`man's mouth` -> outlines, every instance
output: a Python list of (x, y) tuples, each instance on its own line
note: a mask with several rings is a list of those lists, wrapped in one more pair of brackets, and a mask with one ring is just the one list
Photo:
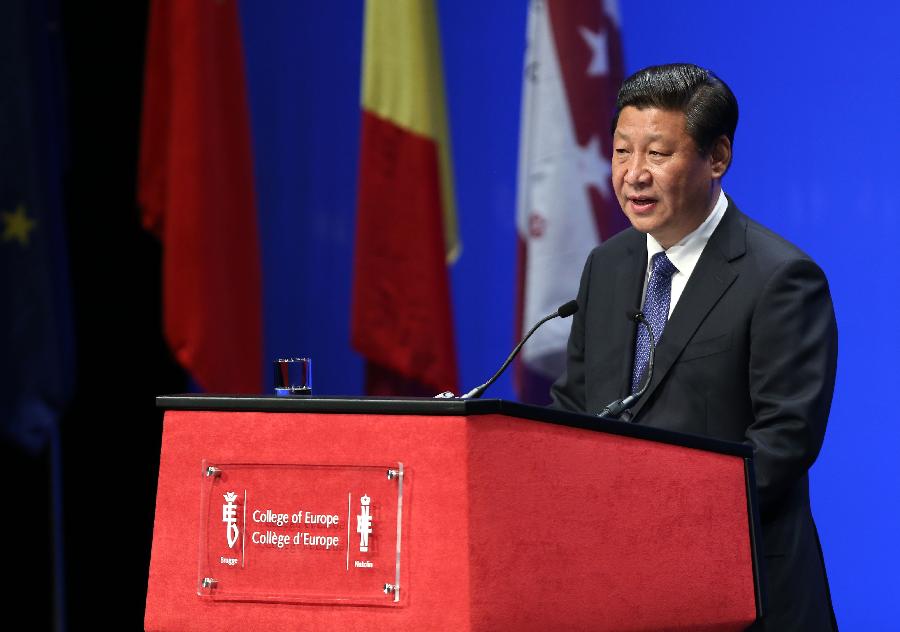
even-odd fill
[(637, 212), (645, 212), (652, 209), (657, 201), (656, 199), (648, 196), (634, 196), (628, 198), (629, 201), (633, 209)]

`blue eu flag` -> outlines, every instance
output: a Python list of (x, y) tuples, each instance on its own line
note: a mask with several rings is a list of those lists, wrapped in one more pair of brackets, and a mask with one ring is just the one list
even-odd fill
[(73, 340), (62, 189), (63, 162), (65, 153), (62, 67), (62, 52), (55, 0), (5, 0), (0, 11), (0, 337), (0, 435), (33, 454), (44, 448), (56, 429), (56, 424), (71, 395), (74, 383)]

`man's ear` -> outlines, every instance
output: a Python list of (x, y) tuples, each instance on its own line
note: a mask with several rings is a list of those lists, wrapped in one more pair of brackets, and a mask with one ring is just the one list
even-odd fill
[(732, 150), (731, 143), (727, 136), (721, 135), (714, 143), (709, 153), (709, 159), (713, 177), (719, 178), (723, 176), (730, 166), (732, 159)]

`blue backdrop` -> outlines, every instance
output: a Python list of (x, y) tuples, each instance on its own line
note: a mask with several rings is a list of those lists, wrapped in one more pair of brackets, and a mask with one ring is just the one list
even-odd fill
[[(840, 343), (838, 384), (824, 448), (812, 472), (813, 508), (821, 534), (838, 620), (843, 630), (896, 630), (898, 617), (898, 483), (898, 372), (891, 315), (899, 309), (900, 278), (890, 264), (900, 213), (890, 171), (898, 161), (900, 94), (898, 76), (900, 7), (889, 1), (835, 5), (805, 0), (793, 3), (649, 2), (622, 3), (626, 73), (651, 64), (685, 60), (712, 68), (735, 90), (741, 109), (733, 165), (724, 186), (746, 212), (807, 250), (828, 273), (838, 316)], [(318, 394), (357, 394), (362, 390), (362, 363), (349, 346), (349, 315), (357, 169), (362, 3), (272, 0), (242, 5), (265, 261), (266, 355), (311, 354)], [(463, 252), (451, 273), (462, 388), (467, 390), (492, 374), (515, 342), (515, 201), (519, 116), (527, 5), (525, 0), (478, 2), (438, 0)], [(491, 388), (491, 397), (514, 398), (508, 374)]]

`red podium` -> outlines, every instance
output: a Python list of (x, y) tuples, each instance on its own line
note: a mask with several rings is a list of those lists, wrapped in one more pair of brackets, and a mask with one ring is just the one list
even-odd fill
[(746, 446), (498, 400), (179, 396), (158, 398), (165, 416), (145, 620), (145, 630), (705, 630), (743, 630), (761, 614), (757, 545), (758, 524), (751, 452)]

